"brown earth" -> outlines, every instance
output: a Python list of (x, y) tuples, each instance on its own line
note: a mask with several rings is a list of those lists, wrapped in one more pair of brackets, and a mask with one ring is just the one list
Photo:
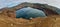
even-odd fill
[[(11, 10), (5, 9), (1, 12), (3, 13), (0, 13), (0, 27), (60, 27), (60, 22), (59, 18), (60, 20), (60, 15), (51, 15), (50, 17), (50, 15), (45, 18), (36, 18), (31, 20), (21, 19), (23, 18), (18, 19), (14, 18), (16, 17), (15, 12), (15, 10)], [(49, 14), (49, 13), (48, 12), (48, 14)], [(53, 14), (53, 13), (52, 12), (52, 14)]]
[[(48, 8), (48, 11), (47, 9), (45, 10), (46, 14), (50, 15), (44, 18), (40, 18), (40, 17), (30, 20), (22, 19), (23, 18), (16, 19), (15, 16), (16, 18), (15, 12), (16, 10), (20, 10), (18, 9), (24, 7), (24, 3), (22, 6), (22, 4), (15, 7), (11, 8), (3, 8), (2, 11), (0, 9), (0, 27), (60, 27), (60, 15), (55, 15), (58, 14), (54, 12)], [(32, 5), (32, 4), (31, 3), (31, 5)], [(35, 5), (34, 6), (35, 8)], [(36, 5), (36, 7), (37, 7), (37, 6)], [(39, 8), (40, 8), (40, 7), (39, 6)], [(54, 7), (54, 9), (55, 9), (55, 8)], [(54, 15), (53, 16), (53, 14), (54, 14)]]
[(45, 18), (36, 18), (31, 20), (21, 19), (23, 18), (18, 19), (5, 16), (4, 15), (0, 15), (0, 27), (60, 27), (60, 15), (57, 15), (49, 16)]
[(60, 20), (60, 15), (54, 15), (48, 16), (45, 18), (36, 18), (31, 20), (21, 19), (23, 18), (18, 19), (14, 18), (16, 17), (15, 12), (16, 11), (12, 10), (5, 9), (1, 12), (3, 13), (0, 13), (0, 27), (60, 27), (60, 22), (59, 18)]

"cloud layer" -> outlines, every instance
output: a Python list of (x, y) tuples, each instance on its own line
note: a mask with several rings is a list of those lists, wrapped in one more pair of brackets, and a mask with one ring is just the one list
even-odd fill
[(23, 2), (28, 2), (37, 3), (41, 3), (45, 4), (43, 3), (47, 4), (60, 8), (60, 1), (58, 0), (0, 0), (0, 8), (7, 7), (7, 6), (10, 7), (17, 5)]

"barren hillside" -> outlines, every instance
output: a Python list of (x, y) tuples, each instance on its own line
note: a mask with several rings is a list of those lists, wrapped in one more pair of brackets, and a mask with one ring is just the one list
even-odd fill
[(43, 18), (36, 18), (31, 20), (21, 19), (23, 18), (18, 19), (5, 16), (1, 16), (0, 14), (0, 27), (60, 27), (60, 22), (59, 18), (60, 20), (60, 15), (50, 16), (46, 17), (45, 19)]
[[(26, 5), (26, 3), (23, 3), (16, 6), (15, 7), (9, 8), (8, 7), (3, 8), (0, 10), (0, 27), (60, 27), (60, 15), (55, 12), (56, 9), (59, 9), (51, 6), (49, 6), (45, 4), (43, 5), (43, 4), (39, 4), (37, 3), (37, 4), (36, 3), (34, 4), (32, 3), (32, 4), (29, 3), (27, 3), (27, 5)], [(35, 18), (31, 20), (22, 19), (22, 18), (20, 18), (18, 19), (16, 18), (16, 10), (22, 9), (20, 9), (27, 6), (27, 7), (37, 8), (37, 9), (44, 8), (45, 10), (44, 12), (49, 15), (46, 17), (45, 18), (40, 18), (40, 17)], [(32, 4), (33, 4), (33, 5)], [(45, 7), (44, 7), (45, 6)]]

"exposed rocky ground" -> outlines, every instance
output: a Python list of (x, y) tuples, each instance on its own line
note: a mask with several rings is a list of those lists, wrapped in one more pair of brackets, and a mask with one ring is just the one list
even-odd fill
[[(58, 14), (52, 11), (51, 10), (49, 11), (49, 9), (55, 10), (54, 9), (59, 9), (54, 7), (51, 7), (45, 4), (43, 5), (43, 4), (35, 4), (33, 5), (33, 3), (31, 4), (31, 3), (23, 3), (16, 6), (15, 7), (11, 7), (11, 8), (5, 7), (5, 8), (3, 8), (0, 10), (0, 27), (60, 27), (60, 15), (58, 15)], [(27, 7), (26, 5), (28, 5), (29, 7), (33, 7), (33, 8), (40, 8), (41, 7), (41, 8), (45, 8), (48, 9), (48, 10), (46, 10), (46, 14), (48, 14), (48, 16), (44, 18), (41, 18), (39, 17), (31, 20), (22, 19), (22, 18), (16, 19), (16, 15), (15, 14), (17, 14), (15, 13), (16, 10), (19, 10), (20, 8)], [(51, 14), (48, 13), (48, 12), (51, 12)], [(41, 6), (39, 7), (39, 5)], [(33, 6), (34, 6), (34, 7)], [(45, 7), (44, 6), (45, 6)], [(46, 6), (47, 6), (47, 7)], [(54, 14), (54, 15), (53, 15)]]
[(60, 16), (56, 15), (57, 16), (49, 16), (45, 18), (36, 18), (31, 20), (21, 19), (23, 18), (18, 19), (5, 16), (0, 16), (0, 27), (60, 27)]

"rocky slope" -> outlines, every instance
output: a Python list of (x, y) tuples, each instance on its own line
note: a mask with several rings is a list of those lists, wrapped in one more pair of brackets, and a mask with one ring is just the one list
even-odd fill
[[(0, 9), (0, 27), (60, 27), (60, 15), (56, 15), (54, 12), (53, 11), (52, 15), (47, 16), (44, 20), (44, 18), (39, 18), (41, 17), (30, 20), (28, 20), (20, 18), (21, 19), (16, 19), (16, 14), (15, 16), (16, 13), (14, 12), (20, 9), (20, 8), (27, 7), (26, 4), (30, 7), (36, 8), (40, 8), (41, 7), (41, 8), (45, 8), (49, 10), (49, 9), (54, 10), (58, 9), (59, 8), (52, 7), (46, 4), (39, 4), (27, 3), (26, 2), (21, 4), (20, 4), (14, 7), (9, 8), (7, 7)], [(48, 12), (47, 14), (49, 14)], [(33, 5), (32, 6), (32, 4), (33, 4)], [(46, 7), (44, 7), (44, 6), (45, 6)], [(54, 13), (54, 16), (53, 14)], [(40, 7), (39, 7), (39, 6), (40, 6)]]
[[(59, 10), (60, 12), (59, 8), (57, 8), (52, 6), (46, 5), (48, 4), (44, 4), (34, 3), (29, 3), (25, 2), (23, 3), (16, 5), (18, 6), (10, 7), (12, 8), (7, 7), (0, 9), (0, 13), (4, 13), (2, 14), (9, 16), (14, 16), (15, 18), (15, 12), (20, 9), (25, 7), (29, 7), (36, 8), (40, 10), (44, 10), (44, 12), (48, 15), (56, 15), (60, 14)], [(44, 9), (41, 9), (42, 8)], [(10, 14), (12, 15), (9, 15)]]

